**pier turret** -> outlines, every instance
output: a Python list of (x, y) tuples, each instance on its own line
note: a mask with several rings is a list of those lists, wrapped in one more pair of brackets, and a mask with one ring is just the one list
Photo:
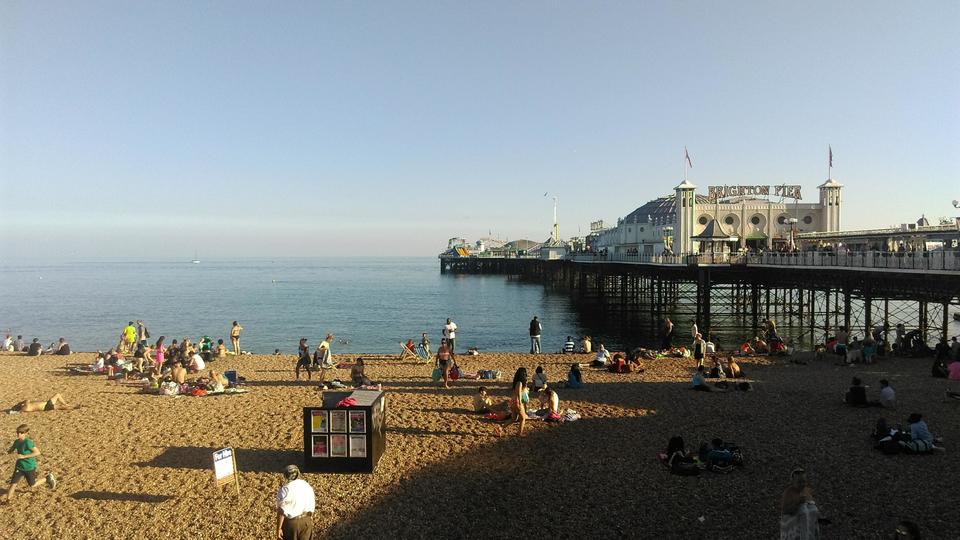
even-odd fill
[(840, 230), (841, 224), (841, 192), (843, 185), (831, 178), (818, 187), (820, 194), (820, 204), (823, 209), (823, 230), (827, 232), (835, 232)]
[(675, 187), (676, 223), (673, 251), (677, 254), (685, 255), (695, 252), (692, 238), (694, 234), (695, 220), (695, 192), (696, 186), (685, 179), (682, 183)]

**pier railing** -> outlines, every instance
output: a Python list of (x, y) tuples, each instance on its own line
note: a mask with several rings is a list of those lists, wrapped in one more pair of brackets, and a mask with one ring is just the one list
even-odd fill
[(582, 253), (569, 255), (567, 259), (577, 262), (590, 263), (618, 263), (679, 266), (686, 265), (732, 265), (765, 266), (822, 267), (857, 268), (884, 270), (937, 271), (960, 272), (960, 253), (953, 251), (930, 251), (924, 252), (891, 253), (887, 252), (855, 252), (839, 254), (832, 252), (807, 252), (785, 253), (774, 252), (759, 254), (709, 253), (682, 256), (678, 255), (663, 255)]

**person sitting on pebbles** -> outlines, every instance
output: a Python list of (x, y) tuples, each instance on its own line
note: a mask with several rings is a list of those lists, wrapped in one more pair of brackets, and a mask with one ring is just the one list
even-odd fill
[(561, 420), (561, 415), (560, 411), (559, 398), (558, 393), (548, 386), (544, 386), (540, 391), (540, 403), (542, 408), (546, 408), (548, 412), (544, 420), (551, 422), (557, 422)]
[(19, 402), (9, 410), (23, 413), (32, 412), (43, 412), (57, 410), (71, 410), (81, 407), (78, 405), (70, 405), (63, 399), (62, 395), (58, 393), (49, 399), (40, 401), (26, 400)]
[(739, 378), (743, 376), (742, 370), (737, 362), (736, 362), (732, 357), (728, 359), (728, 365), (727, 374), (729, 378)]
[(369, 386), (374, 384), (365, 374), (365, 363), (363, 357), (358, 357), (355, 362), (355, 363), (351, 368), (351, 379), (354, 386)]
[(583, 383), (582, 374), (579, 363), (573, 363), (569, 371), (566, 384), (567, 388), (575, 389), (579, 389), (583, 387)]
[(605, 348), (604, 343), (599, 343), (597, 349), (595, 358), (590, 365), (593, 367), (598, 367), (602, 368), (607, 366), (610, 361), (610, 354)]
[(490, 412), (492, 405), (492, 399), (489, 395), (486, 387), (481, 386), (473, 397), (474, 412), (479, 413), (486, 413)]

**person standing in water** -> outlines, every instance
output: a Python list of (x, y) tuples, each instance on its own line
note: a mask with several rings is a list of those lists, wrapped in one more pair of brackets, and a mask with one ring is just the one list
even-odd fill
[(230, 336), (235, 355), (240, 355), (240, 335), (243, 328), (237, 321), (233, 321)]

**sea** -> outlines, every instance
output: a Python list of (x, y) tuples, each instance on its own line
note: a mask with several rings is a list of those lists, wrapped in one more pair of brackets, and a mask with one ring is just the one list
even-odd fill
[(543, 322), (542, 351), (557, 352), (568, 335), (581, 336), (589, 331), (565, 293), (548, 291), (544, 286), (497, 276), (473, 276), (442, 274), (436, 257), (386, 258), (345, 258), (203, 260), (196, 264), (189, 260), (127, 261), (92, 261), (0, 263), (0, 333), (24, 336), (26, 342), (38, 337), (45, 346), (63, 336), (75, 351), (107, 350), (118, 343), (121, 331), (128, 321), (144, 320), (153, 340), (163, 335), (167, 342), (206, 335), (230, 345), (229, 332), (234, 319), (242, 325), (241, 348), (256, 354), (295, 353), (299, 339), (305, 337), (312, 348), (329, 333), (334, 334), (333, 354), (400, 353), (400, 343), (412, 338), (417, 343), (426, 331), (436, 351), (447, 317), (457, 323), (457, 350), (475, 347), (481, 351), (529, 351), (528, 324), (534, 315)]
[[(559, 352), (567, 336), (590, 335), (613, 350), (658, 343), (655, 335), (640, 335), (584, 308), (578, 309), (568, 293), (509, 276), (441, 274), (439, 260), (434, 257), (389, 258), (365, 257), (361, 258), (316, 258), (203, 260), (196, 264), (189, 260), (122, 261), (0, 262), (0, 332), (30, 340), (37, 337), (45, 346), (63, 336), (75, 351), (107, 350), (118, 343), (121, 331), (128, 321), (144, 320), (153, 341), (162, 335), (168, 343), (188, 337), (194, 341), (205, 335), (228, 342), (233, 320), (242, 324), (241, 348), (256, 354), (295, 354), (299, 338), (306, 338), (311, 349), (329, 333), (334, 334), (333, 354), (400, 353), (400, 343), (412, 338), (417, 343), (426, 331), (436, 351), (447, 317), (457, 323), (457, 351), (475, 346), (481, 352), (529, 352), (529, 321), (537, 315), (542, 324), (541, 351)], [(722, 342), (730, 344), (749, 336), (749, 329), (733, 327), (719, 331)], [(805, 330), (780, 324), (781, 336), (796, 337)], [(677, 344), (686, 341), (687, 327), (679, 326)], [(951, 335), (960, 334), (960, 322), (951, 322)]]

